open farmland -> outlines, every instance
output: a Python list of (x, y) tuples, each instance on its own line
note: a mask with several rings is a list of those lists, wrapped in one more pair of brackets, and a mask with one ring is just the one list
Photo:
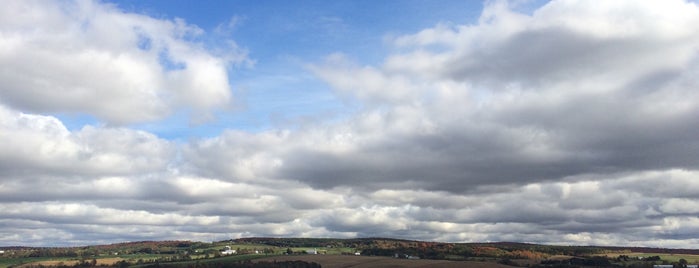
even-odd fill
[[(297, 261), (308, 264), (315, 263), (327, 267), (512, 267), (507, 265), (527, 267), (651, 267), (655, 264), (678, 264), (685, 261), (689, 264), (699, 264), (698, 250), (684, 249), (601, 247), (587, 246), (560, 246), (502, 242), (494, 243), (447, 243), (378, 238), (335, 239), (327, 238), (241, 238), (214, 242), (170, 241), (147, 241), (77, 247), (51, 248), (9, 247), (0, 248), (4, 253), (0, 258), (0, 267), (98, 267), (102, 266), (139, 267), (158, 266), (175, 267), (237, 265), (253, 262), (292, 262)], [(235, 251), (223, 254), (225, 250)]]
[[(33, 262), (21, 265), (14, 267), (22, 268), (40, 266), (64, 266), (62, 265), (71, 266), (79, 265), (80, 261), (78, 260), (50, 260), (48, 261), (43, 261)], [(114, 266), (114, 264), (118, 262), (127, 259), (119, 258), (101, 258), (96, 260), (95, 266)]]
[(642, 259), (657, 256), (661, 259), (670, 262), (679, 262), (680, 259), (684, 259), (690, 264), (699, 264), (699, 255), (693, 254), (683, 254), (661, 253), (656, 253), (634, 252), (627, 252), (617, 253), (614, 252), (610, 253), (600, 254), (598, 255), (610, 258), (616, 258), (622, 255), (627, 256), (632, 259)]
[(491, 262), (460, 261), (434, 260), (421, 259), (417, 260), (399, 259), (388, 257), (364, 256), (332, 255), (289, 255), (285, 256), (277, 256), (259, 259), (258, 261), (293, 261), (298, 260), (308, 262), (315, 262), (326, 268), (355, 267), (357, 268), (366, 267), (454, 267), (489, 268), (507, 268), (512, 267)]

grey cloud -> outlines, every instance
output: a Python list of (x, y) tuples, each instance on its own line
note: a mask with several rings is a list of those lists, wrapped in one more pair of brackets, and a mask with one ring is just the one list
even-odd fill
[[(635, 243), (640, 239), (678, 239), (683, 234), (690, 238), (693, 222), (686, 217), (696, 212), (678, 209), (678, 201), (666, 200), (675, 196), (696, 199), (695, 186), (688, 178), (697, 171), (697, 121), (693, 119), (699, 109), (695, 89), (696, 55), (691, 52), (699, 43), (695, 32), (682, 30), (665, 34), (653, 27), (636, 27), (630, 36), (622, 36), (605, 15), (599, 19), (612, 34), (599, 34), (586, 23), (552, 26), (557, 21), (534, 13), (533, 18), (519, 21), (513, 35), (496, 37), (489, 25), (466, 26), (445, 35), (463, 43), (449, 43), (443, 51), (431, 52), (425, 45), (415, 44), (414, 50), (389, 57), (382, 68), (354, 66), (335, 56), (328, 65), (314, 66), (313, 71), (342, 93), (372, 104), (342, 124), (304, 127), (286, 134), (271, 132), (251, 136), (229, 133), (187, 147), (193, 171), (231, 181), (252, 179), (308, 184), (317, 191), (339, 191), (352, 188), (351, 198), (337, 204), (339, 210), (298, 211), (301, 219), (314, 218), (309, 224), (335, 234), (378, 235), (426, 237), (441, 230), (439, 237), (457, 240), (481, 239), (588, 244)], [(679, 27), (697, 19), (696, 9), (690, 9), (687, 21), (671, 20)], [(488, 37), (488, 47), (469, 47), (477, 37)], [(675, 229), (665, 220), (671, 218), (682, 227)], [(211, 161), (206, 155), (217, 155), (226, 161)], [(391, 224), (378, 223), (389, 216)], [(579, 19), (572, 13), (564, 18)], [(571, 2), (555, 2), (566, 6)]]
[[(330, 64), (313, 69), (339, 91), (352, 93), (360, 100), (380, 99), (380, 118), (367, 128), (359, 122), (370, 120), (371, 113), (357, 115), (351, 123), (354, 129), (337, 128), (337, 135), (347, 132), (357, 137), (350, 151), (336, 152), (306, 147), (276, 152), (284, 164), (271, 176), (301, 181), (322, 189), (344, 186), (372, 188), (419, 189), (459, 192), (465, 192), (483, 185), (523, 184), (539, 181), (552, 181), (579, 175), (674, 169), (695, 169), (699, 164), (696, 138), (699, 122), (693, 119), (699, 110), (693, 74), (697, 71), (695, 48), (699, 43), (699, 35), (685, 29), (661, 34), (662, 27), (633, 27), (628, 34), (614, 27), (614, 17), (600, 19), (612, 34), (595, 32), (593, 26), (577, 22), (586, 20), (573, 13), (570, 24), (561, 24), (543, 10), (510, 26), (515, 30), (503, 29), (503, 36), (493, 35), (487, 23), (459, 28), (453, 32), (452, 38), (462, 43), (450, 43), (451, 50), (431, 52), (423, 44), (416, 44), (414, 50), (389, 58), (384, 69), (345, 67), (340, 59), (333, 58)], [(696, 9), (688, 9), (688, 18), (672, 20), (679, 28), (699, 17)], [(556, 2), (543, 9), (573, 8), (574, 3)], [(656, 12), (649, 5), (638, 11), (640, 20)], [(447, 79), (461, 80), (466, 86), (452, 88)], [(470, 38), (482, 38), (489, 46), (478, 46)], [(394, 99), (380, 93), (388, 92), (404, 97)], [(496, 20), (509, 15), (494, 12)], [(458, 95), (452, 91), (466, 91), (468, 95)], [(452, 94), (458, 99), (451, 99), (440, 94)], [(639, 21), (639, 26), (653, 22)], [(679, 108), (671, 103), (682, 103)]]
[(290, 151), (278, 173), (289, 178), (309, 183), (314, 186), (326, 189), (338, 186), (352, 186), (385, 187), (391, 189), (407, 189), (420, 188), (428, 190), (453, 191), (467, 192), (481, 185), (519, 183), (525, 183), (540, 180), (552, 180), (584, 172), (596, 172), (593, 161), (584, 162), (574, 156), (569, 159), (540, 159), (526, 152), (527, 141), (518, 141), (514, 131), (493, 129), (476, 134), (467, 130), (430, 136), (416, 135), (391, 136), (372, 145), (361, 147), (350, 153), (319, 152), (307, 149)]
[[(671, 70), (686, 63), (687, 57), (668, 58), (666, 62), (659, 61), (663, 52), (669, 50), (675, 52), (678, 48), (684, 50), (691, 49), (691, 45), (683, 48), (681, 44), (675, 47), (674, 40), (656, 40), (646, 37), (616, 38), (601, 38), (575, 32), (571, 29), (563, 27), (552, 27), (545, 29), (524, 31), (508, 38), (507, 40), (491, 48), (487, 48), (458, 55), (444, 65), (444, 74), (452, 79), (481, 82), (493, 86), (492, 90), (500, 90), (497, 86), (502, 84), (502, 81), (515, 81), (529, 87), (546, 86), (553, 81), (586, 79), (598, 79), (616, 75), (623, 79), (630, 70), (643, 74), (658, 68), (664, 72)], [(663, 76), (652, 76), (652, 78), (661, 79), (653, 82), (662, 82)]]

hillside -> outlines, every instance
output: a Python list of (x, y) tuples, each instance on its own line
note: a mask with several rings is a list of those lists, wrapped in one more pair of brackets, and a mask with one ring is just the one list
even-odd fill
[(466, 262), (477, 262), (501, 265), (539, 267), (623, 266), (628, 267), (650, 267), (654, 264), (699, 263), (699, 250), (691, 249), (579, 246), (557, 246), (507, 242), (485, 243), (448, 243), (419, 241), (384, 238), (365, 238), (345, 239), (323, 238), (286, 238), (252, 237), (227, 240), (210, 243), (186, 241), (146, 241), (76, 247), (0, 247), (0, 267), (56, 267), (131, 266), (143, 267), (168, 265), (174, 267), (202, 266), (204, 262), (216, 265), (223, 263), (241, 263), (259, 259), (311, 261), (311, 255), (336, 256), (332, 258), (324, 257), (311, 262), (331, 264), (344, 261), (364, 263), (367, 256), (383, 257), (380, 262), (411, 260), (429, 260), (454, 261), (458, 263), (447, 262), (443, 265), (462, 265)]

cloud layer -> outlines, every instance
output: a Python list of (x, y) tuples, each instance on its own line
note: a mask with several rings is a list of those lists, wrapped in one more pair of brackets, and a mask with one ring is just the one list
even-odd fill
[(70, 131), (53, 114), (67, 112), (86, 113), (114, 125), (155, 120), (184, 107), (207, 113), (226, 106), (231, 97), (225, 68), (233, 59), (213, 52), (195, 37), (207, 33), (180, 20), (168, 21), (124, 12), (110, 5), (83, 1), (66, 10), (50, 3), (13, 2), (0, 19), (0, 91), (0, 245), (39, 245), (47, 243), (84, 244), (129, 240), (160, 239), (210, 240), (244, 236), (290, 236), (335, 237), (380, 236), (437, 241), (515, 241), (545, 243), (685, 247), (695, 247), (699, 241), (699, 119), (699, 6), (683, 1), (618, 1), (606, 3), (578, 1), (552, 1), (526, 15), (504, 2), (488, 3), (476, 25), (441, 25), (389, 40), (392, 52), (380, 66), (364, 66), (339, 52), (307, 67), (339, 95), (361, 104), (361, 110), (340, 122), (328, 122), (255, 133), (230, 129), (215, 137), (178, 142), (126, 127), (88, 126)]

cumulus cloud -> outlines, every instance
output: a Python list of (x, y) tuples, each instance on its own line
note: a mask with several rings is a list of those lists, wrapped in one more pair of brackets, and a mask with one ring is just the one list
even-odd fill
[[(335, 233), (366, 235), (420, 236), (420, 230), (459, 230), (439, 236), (448, 240), (478, 239), (553, 242), (545, 236), (578, 243), (635, 244), (641, 234), (664, 240), (662, 232), (670, 230), (666, 216), (691, 227), (687, 217), (697, 215), (693, 210), (679, 208), (694, 201), (696, 191), (675, 188), (686, 174), (695, 174), (698, 164), (697, 121), (693, 119), (699, 111), (696, 74), (699, 37), (694, 30), (699, 11), (695, 4), (682, 1), (637, 3), (624, 1), (600, 5), (585, 2), (553, 1), (527, 15), (513, 11), (502, 1), (487, 5), (477, 25), (441, 26), (393, 39), (399, 50), (379, 66), (361, 66), (342, 54), (331, 55), (326, 62), (313, 65), (309, 69), (344, 96), (361, 101), (364, 109), (342, 125), (311, 126), (286, 134), (268, 132), (250, 139), (229, 134), (192, 144), (186, 153), (198, 160), (214, 152), (236, 153), (223, 162), (197, 162), (194, 166), (230, 180), (255, 177), (298, 182), (328, 191), (350, 188), (358, 193), (368, 191), (353, 208), (328, 211), (311, 224)], [(375, 227), (374, 223), (388, 216), (398, 222)], [(478, 235), (475, 230), (485, 225), (502, 226)], [(442, 200), (414, 198), (438, 193)], [(515, 225), (517, 234), (506, 232)], [(262, 136), (275, 142), (260, 142)], [(254, 165), (262, 168), (240, 169)], [(256, 149), (245, 150), (253, 143)]]
[[(156, 19), (143, 15), (124, 12), (111, 5), (90, 1), (73, 1), (62, 3), (43, 1), (10, 1), (0, 13), (0, 74), (2, 103), (18, 109), (41, 113), (88, 113), (112, 124), (123, 124), (156, 120), (165, 117), (178, 107), (186, 107), (195, 111), (198, 116), (205, 116), (210, 110), (225, 107), (232, 99), (226, 69), (229, 64), (245, 61), (244, 53), (237, 57), (220, 57), (207, 51), (203, 42), (196, 40), (204, 31), (179, 19), (171, 20)], [(233, 47), (230, 51), (238, 51)]]
[[(691, 119), (699, 110), (696, 86), (698, 36), (691, 26), (699, 17), (699, 10), (696, 5), (678, 1), (664, 4), (661, 10), (652, 7), (658, 3), (650, 1), (641, 5), (631, 2), (617, 2), (599, 6), (584, 2), (554, 1), (528, 15), (513, 12), (500, 2), (487, 6), (478, 24), (452, 27), (440, 26), (395, 39), (396, 44), (410, 49), (388, 57), (382, 67), (347, 66), (341, 57), (333, 56), (329, 62), (311, 68), (340, 91), (360, 99), (378, 103), (376, 110), (356, 116), (356, 125), (373, 122), (371, 128), (354, 127), (349, 134), (356, 138), (354, 151), (340, 154), (323, 152), (309, 147), (302, 153), (315, 161), (306, 162), (299, 157), (285, 164), (283, 173), (322, 187), (360, 183), (364, 180), (371, 183), (403, 183), (432, 190), (465, 191), (478, 185), (520, 183), (558, 179), (585, 174), (679, 168), (696, 169), (697, 163), (696, 120)], [(321, 162), (320, 168), (304, 165)], [(338, 180), (332, 180), (328, 174), (335, 174)]]
[(121, 128), (102, 128), (87, 126), (75, 132), (70, 132), (56, 117), (27, 114), (11, 110), (0, 106), (0, 137), (3, 141), (0, 145), (0, 163), (1, 168), (0, 175), (4, 177), (22, 177), (28, 179), (39, 177), (58, 175), (83, 176), (99, 175), (104, 176), (115, 176), (127, 174), (147, 173), (165, 168), (170, 160), (166, 156), (172, 154), (173, 148), (166, 142), (149, 133)]

